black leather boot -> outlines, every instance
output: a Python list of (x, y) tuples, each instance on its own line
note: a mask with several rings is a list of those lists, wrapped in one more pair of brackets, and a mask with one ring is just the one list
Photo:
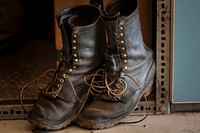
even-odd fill
[(95, 86), (98, 87), (94, 90), (101, 95), (82, 111), (77, 120), (77, 122), (80, 126), (91, 129), (100, 129), (107, 128), (119, 123), (121, 119), (128, 115), (137, 107), (140, 100), (142, 96), (150, 94), (153, 89), (154, 78), (155, 72), (155, 65), (153, 57), (153, 52), (148, 48), (144, 44), (140, 27), (140, 20), (138, 12), (138, 5), (137, 0), (112, 0), (104, 9), (102, 17), (106, 27), (108, 38), (108, 48), (106, 54), (106, 68), (103, 76), (104, 78), (104, 83), (101, 87)]
[(88, 97), (90, 88), (84, 81), (84, 77), (88, 75), (93, 74), (103, 65), (104, 61), (105, 48), (106, 44), (105, 28), (102, 22), (101, 17), (101, 13), (99, 9), (92, 5), (79, 5), (73, 7), (67, 8), (60, 12), (57, 16), (58, 25), (60, 28), (62, 35), (63, 45), (62, 54), (62, 59), (59, 65), (54, 77), (54, 81), (46, 88), (41, 93), (38, 99), (33, 107), (32, 112), (28, 117), (28, 121), (34, 125), (47, 130), (55, 130), (60, 129), (68, 125), (76, 119), (83, 108)]

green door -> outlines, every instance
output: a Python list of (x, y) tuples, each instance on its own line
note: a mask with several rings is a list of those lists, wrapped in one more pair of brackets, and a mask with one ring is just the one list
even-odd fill
[(172, 102), (175, 103), (200, 103), (200, 0), (174, 0), (174, 48), (174, 57), (173, 55), (174, 61), (174, 69), (173, 73), (174, 79), (172, 97)]

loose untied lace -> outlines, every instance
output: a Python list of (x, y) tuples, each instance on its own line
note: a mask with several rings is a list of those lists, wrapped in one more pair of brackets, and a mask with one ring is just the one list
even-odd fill
[[(107, 93), (109, 97), (113, 98), (122, 95), (127, 89), (127, 85), (126, 81), (121, 78), (116, 78), (108, 84), (108, 75), (105, 69), (99, 69), (95, 74), (89, 75), (84, 77), (84, 82), (90, 86), (90, 93), (96, 96), (102, 95), (101, 94), (106, 92)], [(144, 120), (145, 120), (149, 113), (148, 108), (149, 108), (149, 104), (147, 98), (147, 97), (143, 89), (142, 88), (135, 79), (131, 76), (127, 74), (124, 74), (123, 77), (127, 77), (131, 79), (138, 87), (142, 94), (142, 95), (144, 98), (146, 106), (146, 112), (144, 116), (144, 117), (139, 120), (135, 121), (122, 121), (118, 124), (132, 124), (141, 122)], [(145, 83), (147, 86), (146, 82), (147, 82), (147, 78), (149, 74), (152, 67), (153, 67), (154, 61), (152, 61), (151, 65), (147, 73), (146, 80), (145, 78)], [(112, 88), (111, 86), (117, 82), (115, 81), (119, 81), (120, 83), (121, 84), (117, 84), (117, 88)], [(92, 76), (92, 79), (97, 79), (96, 81), (94, 80), (92, 81), (94, 82), (88, 82), (88, 78), (89, 80)], [(104, 80), (99, 80), (99, 79), (103, 79)], [(148, 86), (143, 87), (145, 88)]]

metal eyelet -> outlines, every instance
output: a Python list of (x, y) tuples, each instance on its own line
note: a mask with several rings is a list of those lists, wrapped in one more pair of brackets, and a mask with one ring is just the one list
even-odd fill
[(75, 34), (72, 36), (75, 38), (77, 38), (77, 35)]
[(129, 68), (126, 66), (123, 68), (126, 70)]
[(77, 57), (77, 54), (74, 54), (74, 57)]
[(77, 28), (75, 31), (74, 29), (74, 33), (78, 33), (78, 32)]
[(121, 20), (120, 25), (124, 25), (124, 21), (122, 21)]
[(64, 81), (64, 79), (60, 79), (60, 82), (63, 83)]
[(57, 84), (57, 87), (60, 88), (61, 86), (61, 84)]
[(76, 50), (78, 48), (75, 46), (73, 46), (73, 49)]
[(76, 42), (76, 40), (73, 40), (74, 45)]
[(67, 78), (67, 74), (63, 74), (63, 78), (67, 79), (65, 78)]

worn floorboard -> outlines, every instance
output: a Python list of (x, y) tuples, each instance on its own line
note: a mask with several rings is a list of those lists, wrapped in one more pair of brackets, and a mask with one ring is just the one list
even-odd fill
[[(94, 131), (81, 128), (79, 126), (73, 125), (59, 131), (55, 131), (51, 133), (103, 133), (200, 133), (200, 112), (191, 112), (189, 113), (175, 113), (168, 115), (150, 115), (142, 122), (136, 124), (130, 125), (118, 125), (114, 127), (108, 129), (100, 130), (94, 130)], [(31, 133), (33, 129), (33, 127), (25, 120), (1, 120), (0, 123), (0, 132), (5, 133)], [(134, 120), (135, 116), (128, 116), (130, 117), (125, 119)], [(140, 115), (135, 117), (140, 118)], [(42, 133), (48, 133), (46, 132), (39, 132)], [(50, 133), (52, 132), (47, 132)]]

